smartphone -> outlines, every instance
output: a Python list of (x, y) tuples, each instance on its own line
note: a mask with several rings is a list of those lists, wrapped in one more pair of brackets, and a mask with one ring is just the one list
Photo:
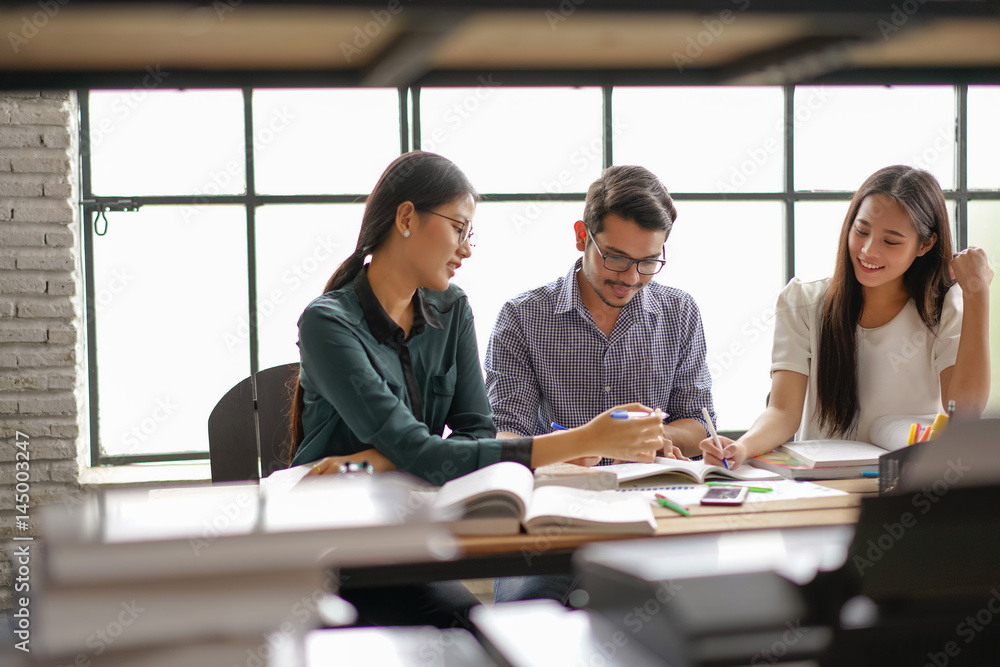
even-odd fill
[(735, 505), (742, 504), (746, 499), (748, 492), (748, 488), (740, 486), (732, 486), (728, 487), (710, 487), (701, 500), (701, 504), (712, 505)]

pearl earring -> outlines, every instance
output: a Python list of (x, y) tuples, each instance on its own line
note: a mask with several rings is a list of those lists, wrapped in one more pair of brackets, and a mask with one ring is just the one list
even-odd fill
[(410, 235), (410, 231), (408, 230), (404, 230), (403, 234), (404, 238), (408, 238)]

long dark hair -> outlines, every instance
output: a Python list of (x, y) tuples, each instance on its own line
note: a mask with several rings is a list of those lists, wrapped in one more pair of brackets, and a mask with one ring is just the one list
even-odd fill
[[(466, 176), (453, 162), (435, 153), (419, 151), (413, 151), (396, 158), (386, 169), (367, 198), (360, 231), (355, 251), (333, 272), (322, 293), (339, 289), (352, 282), (363, 267), (365, 258), (381, 246), (394, 226), (398, 207), (405, 202), (411, 202), (416, 209), (432, 209), (468, 194), (478, 201), (478, 194)], [(303, 438), (302, 414), (303, 396), (301, 385), (296, 377), (294, 384), (294, 393), (289, 414), (289, 464)]]
[(881, 169), (870, 176), (852, 198), (841, 232), (836, 266), (821, 314), (817, 366), (817, 414), (820, 427), (839, 437), (854, 435), (858, 411), (857, 329), (863, 309), (863, 292), (854, 272), (847, 240), (864, 199), (871, 195), (880, 193), (898, 203), (906, 212), (922, 245), (937, 236), (936, 244), (925, 254), (916, 258), (904, 274), (903, 281), (908, 294), (914, 301), (922, 321), (932, 330), (939, 323), (945, 294), (953, 282), (948, 275), (948, 264), (952, 256), (952, 240), (944, 196), (938, 181), (929, 172), (902, 165), (896, 165)]

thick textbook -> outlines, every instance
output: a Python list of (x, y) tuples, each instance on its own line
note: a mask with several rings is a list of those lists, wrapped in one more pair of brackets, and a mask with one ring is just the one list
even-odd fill
[(749, 480), (777, 479), (778, 475), (746, 465), (730, 470), (720, 466), (707, 465), (702, 461), (679, 460), (662, 457), (656, 457), (653, 463), (628, 463), (607, 465), (602, 468), (615, 472), (620, 483), (651, 476), (670, 473), (683, 475), (703, 484), (709, 477), (720, 477), (728, 479)]
[(653, 534), (657, 526), (651, 505), (642, 498), (625, 496), (612, 490), (594, 490), (552, 485), (534, 488), (534, 477), (530, 469), (515, 462), (500, 462), (447, 482), (439, 490), (432, 504), (438, 512), (453, 519), (449, 524), (453, 532), (460, 534), (515, 534), (523, 527), (527, 533), (545, 532), (553, 528), (577, 532)]

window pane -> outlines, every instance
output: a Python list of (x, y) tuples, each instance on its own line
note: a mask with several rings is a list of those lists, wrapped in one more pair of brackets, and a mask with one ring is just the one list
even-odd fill
[(742, 88), (719, 87), (715, 88), (615, 88), (613, 92), (614, 163), (643, 165), (658, 175), (672, 192), (775, 192), (782, 188), (784, 154), (783, 97), (781, 88), (771, 87)]
[(831, 276), (834, 270), (841, 229), (849, 206), (849, 200), (824, 202), (796, 202), (795, 207), (795, 276), (804, 281), (818, 280)]
[(770, 385), (769, 373), (773, 332), (773, 310), (778, 293), (783, 285), (783, 251), (782, 246), (783, 204), (768, 202), (699, 202), (683, 201), (677, 203), (678, 221), (667, 242), (667, 265), (655, 279), (689, 292), (698, 302), (704, 325), (719, 428), (723, 430), (746, 430), (763, 410)]
[(127, 195), (240, 194), (246, 190), (244, 145), (243, 98), (240, 90), (148, 90), (135, 89), (127, 91), (94, 91), (90, 93), (90, 138), (92, 154), (93, 190), (96, 195)]
[(442, 154), (456, 162), (466, 173), (479, 191), (498, 193), (534, 192), (583, 192), (600, 174), (603, 162), (602, 133), (602, 101), (600, 88), (565, 89), (561, 88), (499, 89), (487, 79), (481, 87), (454, 89), (421, 89), (421, 148)]
[(968, 184), (971, 189), (1000, 189), (1000, 162), (997, 158), (1000, 153), (1000, 131), (997, 127), (997, 118), (1000, 118), (1000, 86), (970, 86), (968, 94)]
[[(364, 206), (360, 204), (324, 205), (266, 206), (258, 209), (256, 217), (259, 365), (261, 369), (299, 360), (297, 322), (305, 307), (322, 292), (327, 281), (343, 260), (352, 253), (356, 245)], [(240, 330), (243, 340), (249, 333), (244, 316)]]
[(240, 321), (246, 321), (246, 221), (243, 207), (146, 207), (135, 213), (108, 213), (109, 227), (106, 236), (95, 237), (94, 246), (97, 367), (100, 386), (100, 440), (104, 454), (118, 456), (180, 451), (207, 451), (207, 418), (220, 397), (250, 372), (247, 341), (231, 344), (230, 337)]
[[(968, 227), (969, 244), (981, 247), (985, 250), (995, 274), (1000, 274), (1000, 219), (1000, 201), (970, 201), (968, 205), (969, 222)], [(1000, 384), (1000, 356), (997, 352), (1000, 348), (1000, 279), (995, 277), (991, 286), (990, 299), (990, 324), (989, 322), (993, 390), (988, 403), (985, 416), (995, 417), (1000, 416), (1000, 392), (996, 389)]]
[(398, 93), (395, 89), (259, 90), (253, 92), (254, 139), (256, 190), (262, 194), (349, 194), (369, 192), (387, 165), (400, 154)]
[(524, 291), (546, 284), (567, 273), (580, 253), (575, 248), (573, 223), (582, 216), (583, 202), (541, 202), (480, 203), (474, 219), (477, 246), (459, 270), (454, 281), (466, 291), (475, 316), (480, 358), (484, 357), (490, 334), (503, 303)]
[(895, 164), (905, 164), (931, 171), (945, 189), (955, 188), (955, 98), (953, 88), (941, 86), (863, 87), (804, 86), (796, 88), (794, 99), (795, 157), (795, 188), (801, 190), (835, 190), (856, 191), (868, 176), (883, 167)]

